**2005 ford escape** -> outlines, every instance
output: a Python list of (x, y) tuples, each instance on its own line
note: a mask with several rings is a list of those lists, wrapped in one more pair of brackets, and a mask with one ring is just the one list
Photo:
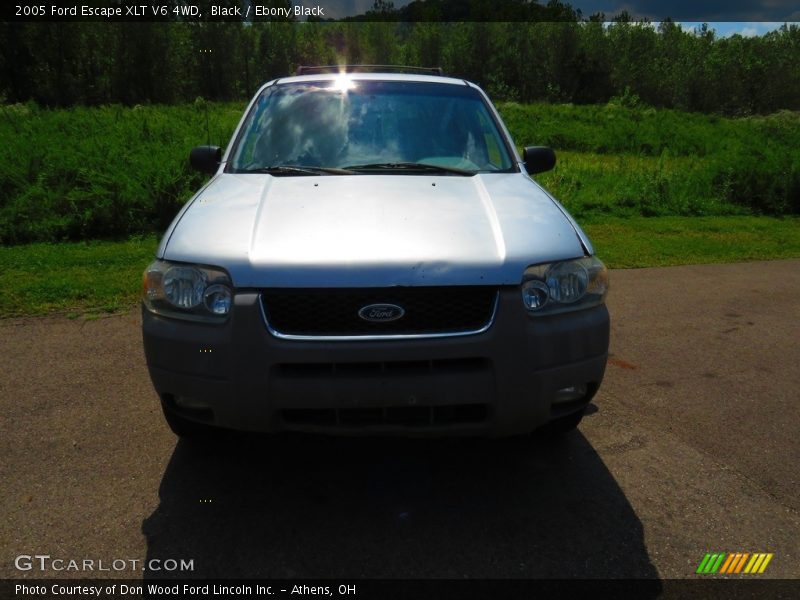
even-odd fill
[(267, 82), (251, 101), (225, 153), (208, 145), (192, 150), (191, 164), (213, 176), (174, 219), (144, 277), (143, 340), (149, 371), (169, 425), (179, 435), (189, 436), (224, 428), (271, 432), (291, 430), (343, 434), (469, 435), (502, 436), (529, 432), (544, 424), (554, 431), (574, 428), (604, 376), (609, 338), (609, 316), (604, 303), (608, 273), (585, 234), (560, 204), (528, 176), (554, 167), (555, 155), (548, 147), (530, 147), (520, 156), (490, 99), (475, 84), (420, 69), (301, 68), (299, 75)]

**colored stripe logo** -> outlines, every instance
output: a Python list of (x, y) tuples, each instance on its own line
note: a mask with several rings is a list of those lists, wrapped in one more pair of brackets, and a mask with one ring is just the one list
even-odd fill
[(762, 574), (773, 557), (773, 553), (757, 553), (738, 552), (734, 553), (706, 553), (696, 570), (696, 574)]

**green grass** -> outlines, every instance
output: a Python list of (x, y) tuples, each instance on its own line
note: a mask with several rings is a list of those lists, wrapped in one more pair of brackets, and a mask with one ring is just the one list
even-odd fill
[(715, 191), (714, 171), (707, 166), (708, 159), (689, 157), (658, 157), (623, 154), (602, 154), (568, 151), (560, 151), (558, 155), (559, 168), (536, 177), (578, 219), (605, 217), (733, 215), (750, 213), (750, 209), (739, 203), (723, 201)]
[(613, 102), (603, 105), (548, 104), (544, 103), (528, 104), (507, 102), (498, 104), (498, 109), (519, 145), (526, 145), (525, 140), (560, 149), (601, 154), (636, 154), (657, 157), (661, 155), (703, 157), (748, 151), (755, 153), (780, 146), (791, 146), (800, 141), (800, 112), (783, 111), (770, 115), (739, 118), (730, 118), (714, 115), (648, 107), (627, 107)]
[[(551, 145), (559, 156), (556, 169), (537, 178), (557, 196), (577, 218), (656, 216), (715, 216), (745, 214), (800, 214), (800, 113), (784, 111), (773, 115), (737, 119), (645, 107), (631, 108), (614, 104), (588, 106), (500, 103), (499, 108), (518, 146)], [(31, 105), (0, 106), (0, 222), (0, 245), (125, 237), (163, 231), (184, 202), (202, 184), (203, 176), (190, 170), (187, 157), (192, 146), (209, 142), (225, 146), (241, 115), (245, 103), (208, 104), (201, 102), (177, 106), (113, 106), (48, 110)]]
[[(615, 104), (588, 106), (500, 103), (499, 108), (518, 146), (551, 145), (559, 155), (556, 169), (536, 177), (583, 223), (599, 254), (613, 268), (639, 267), (800, 257), (800, 217), (759, 217), (800, 213), (800, 113), (782, 112), (774, 115), (733, 119), (643, 107), (631, 108)], [(226, 144), (240, 116), (245, 103), (209, 104), (199, 101), (191, 105), (83, 108), (48, 110), (31, 105), (0, 106), (0, 254), (0, 317), (57, 313), (95, 316), (128, 309), (137, 304), (142, 271), (153, 256), (158, 236), (204, 178), (188, 168), (187, 154), (195, 144)], [(74, 241), (91, 239), (128, 241)]]
[[(0, 247), (0, 317), (43, 314), (55, 312), (84, 318), (131, 309), (139, 300), (142, 272), (154, 255), (158, 240), (151, 236), (120, 242), (101, 242), (45, 244)], [(714, 217), (608, 218), (585, 221), (583, 226), (594, 242), (598, 255), (612, 268), (642, 267), (773, 259), (800, 257), (800, 218), (747, 217)]]
[(538, 177), (578, 218), (594, 215), (638, 216), (676, 216), (754, 214), (800, 214), (800, 113), (784, 111), (771, 115), (735, 119), (649, 107), (629, 108), (615, 104), (587, 106), (501, 103), (499, 109), (518, 145), (549, 145), (556, 149), (558, 157), (556, 169)]
[(120, 242), (101, 241), (48, 244), (39, 243), (19, 246), (0, 247), (0, 317), (35, 315), (58, 312), (73, 316), (102, 314), (128, 310), (137, 302), (141, 289), (143, 271), (154, 255), (157, 245), (156, 237), (149, 236)]
[(630, 268), (783, 259), (800, 257), (800, 218), (794, 217), (781, 218), (740, 216), (736, 217), (672, 217), (623, 219), (615, 218), (584, 222), (583, 226), (593, 243), (597, 254), (612, 268)]
[(210, 106), (200, 100), (197, 104), (177, 106), (134, 106), (77, 107), (66, 110), (45, 110), (32, 105), (0, 106), (0, 182), (0, 244), (15, 244), (28, 242), (118, 238), (164, 230), (185, 201), (203, 184), (204, 176), (191, 170), (188, 163), (189, 150), (196, 145), (210, 143), (225, 146), (243, 111), (244, 104), (221, 104)]

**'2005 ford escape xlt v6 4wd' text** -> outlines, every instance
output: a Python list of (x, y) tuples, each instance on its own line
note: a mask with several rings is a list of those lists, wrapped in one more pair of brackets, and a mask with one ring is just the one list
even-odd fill
[(418, 69), (359, 69), (301, 68), (299, 75), (267, 82), (251, 101), (224, 155), (218, 147), (204, 146), (192, 150), (191, 164), (213, 176), (176, 216), (144, 276), (143, 335), (148, 368), (168, 422), (176, 434), (189, 436), (222, 428), (267, 432), (300, 431), (346, 434), (469, 435), (502, 436), (529, 432), (543, 425), (558, 431), (575, 427), (603, 378), (608, 352), (607, 271), (584, 233), (562, 206), (528, 176), (554, 167), (556, 155), (547, 147), (530, 147), (521, 158), (489, 97), (473, 83)]

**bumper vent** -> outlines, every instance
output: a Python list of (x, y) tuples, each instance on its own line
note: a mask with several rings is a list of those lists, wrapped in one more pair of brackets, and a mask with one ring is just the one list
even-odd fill
[[(455, 286), (451, 287), (362, 288), (344, 289), (266, 289), (261, 296), (262, 305), (270, 330), (280, 337), (333, 337), (459, 335), (481, 332), (490, 326), (494, 316), (498, 295), (497, 288), (482, 286)], [(392, 321), (366, 321), (358, 315), (365, 306), (387, 304), (399, 306), (404, 312), (403, 316)]]
[(350, 427), (390, 426), (415, 427), (453, 425), (486, 422), (488, 415), (488, 406), (484, 404), (464, 404), (435, 406), (334, 409), (291, 409), (281, 411), (281, 416), (287, 424), (300, 425)]

